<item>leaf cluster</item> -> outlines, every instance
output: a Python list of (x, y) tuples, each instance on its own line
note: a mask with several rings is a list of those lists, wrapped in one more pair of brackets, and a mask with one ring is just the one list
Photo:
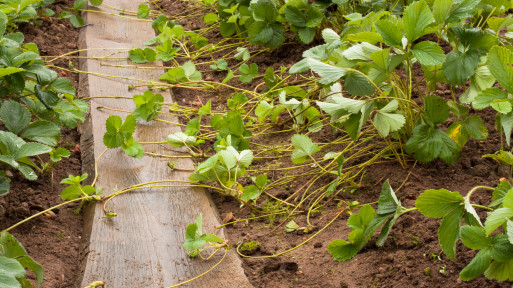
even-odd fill
[(210, 14), (206, 15), (204, 21), (208, 24), (219, 22), (220, 32), (225, 38), (236, 34), (240, 34), (248, 38), (251, 43), (272, 48), (276, 48), (282, 45), (285, 40), (285, 28), (290, 26), (290, 30), (296, 33), (300, 42), (307, 44), (312, 42), (315, 38), (316, 30), (324, 19), (327, 8), (333, 5), (330, 1), (324, 2), (317, 2), (311, 3), (306, 0), (295, 0), (282, 4), (276, 1), (268, 0), (249, 1), (245, 0), (223, 0), (218, 3), (217, 8), (218, 14)]
[(246, 193), (244, 196), (245, 199), (249, 199), (256, 198), (266, 184), (266, 177), (264, 178), (255, 179), (255, 189), (251, 188), (243, 189), (237, 187), (237, 180), (246, 173), (246, 169), (250, 166), (253, 159), (253, 152), (250, 150), (237, 151), (233, 146), (229, 146), (222, 150), (218, 151), (217, 153), (198, 165), (195, 169), (193, 174), (188, 178), (192, 181), (209, 182), (213, 181), (218, 183), (224, 188), (228, 195), (231, 195), (238, 198), (244, 193), (240, 190), (244, 190)]
[(43, 281), (44, 270), (42, 266), (31, 258), (27, 253), (27, 252), (20, 242), (12, 235), (5, 231), (0, 233), (0, 286), (7, 288), (28, 288), (33, 287), (31, 283), (27, 278), (26, 272), (25, 268), (32, 271), (36, 277), (37, 281), (37, 287), (40, 287)]
[[(80, 27), (84, 26), (84, 21), (82, 17), (81, 16), (81, 11), (88, 2), (87, 0), (75, 0), (73, 4), (73, 10), (71, 11), (65, 11), (61, 12), (58, 16), (58, 18), (63, 19), (69, 19), (71, 23), (74, 27)], [(103, 0), (89, 0), (89, 2), (91, 4), (94, 6), (99, 6), (102, 4)]]
[(136, 118), (132, 115), (128, 115), (124, 121), (118, 116), (111, 116), (107, 119), (106, 124), (106, 133), (104, 134), (103, 141), (106, 147), (111, 149), (121, 147), (124, 152), (128, 155), (135, 158), (142, 158), (144, 153), (142, 145), (138, 141), (134, 140), (132, 135), (135, 131), (136, 127)]
[[(487, 22), (491, 28), (487, 30), (464, 23), (466, 18), (475, 16), (471, 10), (479, 6), (479, 1), (428, 1), (420, 0), (406, 6), (401, 17), (390, 11), (371, 12), (366, 15), (356, 14), (345, 15), (349, 19), (340, 35), (331, 29), (322, 30), (322, 34), (325, 44), (316, 46), (303, 53), (304, 59), (294, 65), (289, 72), (293, 74), (311, 70), (319, 76), (317, 85), (325, 89), (325, 99), (316, 103), (322, 110), (330, 115), (333, 126), (344, 129), (353, 140), (357, 140), (365, 124), (370, 120), (379, 134), (385, 138), (390, 135), (406, 145), (406, 151), (423, 163), (439, 158), (448, 163), (452, 163), (459, 157), (459, 153), (470, 137), (479, 140), (487, 139), (488, 133), (482, 120), (477, 116), (469, 116), (469, 103), (477, 110), (490, 106), (498, 112), (497, 126), (504, 131), (508, 145), (513, 124), (511, 120), (512, 108), (508, 87), (512, 88), (508, 74), (513, 62), (513, 49), (497, 45), (505, 39), (496, 32), (509, 26), (513, 20), (490, 16)], [(454, 95), (456, 86), (462, 86), (467, 82), (471, 83), (460, 96), (459, 103), (453, 95), (453, 102), (435, 96), (437, 84), (448, 83)], [(427, 96), (419, 87), (418, 79), (411, 75), (414, 63), (419, 63), (425, 75), (423, 79), (429, 89)], [(447, 42), (453, 50), (446, 54), (438, 41), (422, 40), (428, 34), (433, 34)], [(452, 112), (455, 121), (445, 131), (440, 128), (450, 117)], [(507, 92), (493, 86), (496, 80)], [(417, 95), (422, 101), (420, 105), (413, 100)], [(490, 11), (494, 16), (494, 9), (501, 10), (503, 6), (499, 5)], [(404, 71), (408, 77), (403, 77), (396, 71)]]
[[(504, 180), (495, 188), (479, 186), (474, 188), (464, 197), (458, 192), (452, 192), (445, 189), (432, 189), (424, 191), (417, 199), (415, 203), (415, 208), (405, 209), (397, 199), (387, 180), (383, 186), (378, 202), (378, 208), (376, 212), (370, 205), (361, 205), (358, 214), (352, 214), (346, 224), (353, 229), (349, 234), (348, 241), (340, 239), (331, 242), (328, 249), (332, 256), (339, 261), (344, 261), (352, 258), (362, 249), (374, 234), (379, 234), (376, 245), (382, 247), (396, 219), (405, 213), (418, 210), (423, 216), (442, 219), (438, 231), (439, 244), (443, 252), (451, 259), (455, 259), (457, 243), (459, 239), (466, 247), (478, 251), (474, 258), (460, 273), (460, 278), (465, 281), (469, 281), (483, 274), (488, 278), (500, 281), (511, 281), (513, 277), (513, 229), (513, 188), (509, 182)], [(470, 202), (470, 195), (479, 188), (493, 189), (492, 200), (487, 209), (491, 210), (483, 224), (474, 207), (479, 205), (475, 205)], [(381, 231), (376, 233), (382, 225)]]
[(368, 204), (361, 206), (357, 214), (352, 214), (348, 220), (347, 225), (353, 229), (348, 236), (348, 241), (341, 239), (335, 240), (330, 243), (328, 247), (329, 253), (338, 261), (344, 261), (353, 258), (368, 242), (380, 227), (382, 228), (376, 243), (377, 246), (383, 246), (390, 232), (390, 230), (398, 218), (408, 211), (401, 205), (387, 179), (382, 187), (378, 202), (378, 207), (376, 211)]
[(186, 229), (185, 234), (186, 241), (183, 243), (183, 247), (189, 251), (189, 257), (197, 257), (202, 250), (201, 248), (208, 243), (220, 243), (224, 241), (223, 239), (213, 234), (208, 234), (202, 233), (202, 214), (199, 214), (197, 218), (195, 223), (189, 224)]
[[(42, 1), (12, 1), (0, 10), (0, 34), (2, 45), (0, 52), (0, 80), (0, 123), (4, 125), (7, 131), (1, 131), (2, 135), (0, 153), (1, 162), (14, 169), (18, 170), (29, 180), (37, 179), (36, 171), (43, 172), (52, 167), (54, 163), (69, 155), (64, 148), (51, 148), (57, 145), (61, 135), (60, 129), (64, 126), (75, 128), (77, 123), (85, 121), (84, 114), (89, 110), (88, 106), (84, 101), (75, 99), (75, 89), (69, 80), (65, 78), (58, 78), (57, 73), (45, 67), (44, 63), (40, 56), (37, 45), (31, 43), (23, 44), (24, 40), (23, 33), (5, 33), (8, 28), (15, 21), (9, 14), (31, 10), (49, 3)], [(51, 163), (42, 163), (40, 168), (29, 157), (43, 154), (52, 152)], [(5, 170), (0, 170), (1, 195), (9, 193), (9, 180), (6, 176)]]
[(132, 112), (136, 120), (143, 120), (148, 122), (154, 119), (159, 115), (164, 99), (162, 95), (153, 93), (152, 91), (148, 90), (142, 95), (138, 94), (133, 96), (133, 99), (136, 105), (136, 109)]
[(94, 195), (98, 195), (102, 193), (102, 191), (100, 188), (96, 188), (90, 185), (82, 185), (81, 181), (82, 182), (87, 179), (88, 175), (85, 173), (80, 176), (73, 176), (71, 175), (67, 178), (61, 180), (61, 184), (67, 184), (68, 186), (61, 191), (61, 200), (74, 200), (79, 198), (83, 196), (88, 197)]

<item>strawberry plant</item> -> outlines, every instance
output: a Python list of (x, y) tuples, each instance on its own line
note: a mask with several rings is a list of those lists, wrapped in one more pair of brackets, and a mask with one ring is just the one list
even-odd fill
[[(5, 49), (0, 50), (0, 57), (4, 59), (0, 65), (2, 84), (0, 84), (0, 121), (8, 131), (1, 131), (2, 135), (0, 142), (0, 161), (9, 167), (18, 170), (29, 180), (37, 180), (37, 175), (34, 169), (38, 172), (46, 171), (63, 157), (70, 154), (63, 148), (51, 148), (57, 145), (61, 135), (60, 129), (64, 126), (75, 128), (78, 122), (84, 122), (84, 115), (88, 110), (88, 106), (84, 101), (75, 99), (75, 90), (69, 80), (65, 78), (58, 78), (57, 73), (45, 67), (36, 45), (30, 43), (22, 45), (24, 38), (21, 33), (14, 33), (4, 34), (7, 28), (14, 20), (7, 16), (4, 12), (0, 11), (0, 17), (6, 21), (0, 22), (0, 32)], [(38, 167), (29, 157), (41, 155), (41, 154), (51, 153), (51, 163), (42, 163)], [(0, 171), (1, 194), (4, 195), (9, 192), (9, 180), (6, 176), (5, 169)], [(34, 9), (27, 1), (16, 9)]]
[(254, 63), (252, 63), (249, 67), (248, 65), (244, 63), (239, 68), (239, 72), (242, 74), (239, 76), (239, 80), (243, 83), (248, 83), (252, 81), (254, 77), (258, 75), (258, 66)]
[(219, 115), (213, 115), (210, 120), (210, 123), (212, 127), (219, 131), (216, 136), (217, 140), (214, 144), (214, 149), (217, 151), (227, 148), (228, 146), (232, 146), (234, 148), (238, 151), (246, 150), (249, 149), (249, 141), (251, 138), (252, 134), (250, 130), (246, 129), (241, 113), (238, 111), (231, 110), (223, 116)]
[[(452, 163), (459, 157), (459, 153), (469, 137), (479, 140), (485, 140), (488, 134), (482, 120), (477, 116), (469, 116), (467, 104), (474, 103), (477, 94), (492, 86), (497, 75), (490, 75), (489, 68), (480, 60), (489, 53), (494, 56), (496, 50), (489, 50), (498, 43), (498, 37), (476, 28), (467, 27), (460, 21), (472, 15), (467, 8), (474, 7), (479, 2), (447, 3), (447, 12), (442, 12), (436, 4), (432, 8), (424, 1), (417, 1), (405, 7), (402, 18), (384, 12), (352, 17), (343, 33), (339, 35), (330, 29), (323, 30), (322, 34), (326, 44), (309, 49), (303, 55), (304, 59), (290, 68), (290, 73), (300, 73), (310, 69), (319, 75), (318, 85), (326, 89), (327, 101), (318, 101), (317, 105), (330, 116), (334, 127), (342, 128), (356, 141), (364, 125), (370, 120), (380, 136), (385, 138), (389, 135), (405, 144), (407, 152), (423, 163), (439, 158), (448, 163)], [(425, 75), (426, 84), (430, 89), (427, 95), (419, 88), (419, 80), (411, 74), (414, 63), (419, 63)], [(420, 41), (421, 37), (433, 33), (448, 41), (453, 50), (446, 55), (439, 44), (428, 40)], [(452, 90), (453, 101), (448, 101), (436, 95), (434, 88), (439, 83), (447, 83)], [(472, 85), (461, 94), (459, 104), (455, 96), (455, 87), (463, 85), (468, 80)], [(445, 131), (440, 128), (448, 119), (451, 111), (456, 121)], [(352, 97), (346, 97), (337, 83), (343, 79), (343, 89)], [(404, 71), (407, 77), (400, 76), (398, 71)], [(475, 108), (487, 106), (480, 102)], [(381, 48), (383, 43), (389, 48)]]
[(219, 21), (220, 32), (224, 37), (228, 37), (234, 34), (242, 34), (247, 36), (251, 43), (272, 48), (276, 48), (282, 45), (285, 40), (285, 32), (286, 26), (290, 27), (290, 30), (297, 33), (300, 42), (307, 44), (312, 42), (315, 36), (316, 30), (325, 18), (326, 9), (334, 3), (329, 3), (317, 2), (311, 3), (305, 0), (296, 0), (283, 4), (269, 0), (259, 0), (254, 2), (234, 0), (220, 1), (217, 6), (218, 15), (212, 14), (205, 18), (207, 25)]
[[(185, 232), (186, 241), (183, 243), (183, 247), (189, 251), (189, 257), (193, 257), (200, 256), (203, 260), (208, 260), (211, 256), (205, 259), (202, 255), (201, 252), (212, 248), (216, 249), (212, 255), (213, 255), (220, 249), (226, 246), (225, 240), (213, 234), (206, 234), (202, 233), (202, 214), (199, 214), (196, 220), (196, 222), (188, 225)], [(207, 244), (209, 244), (206, 248), (201, 248)]]
[(264, 188), (267, 184), (267, 175), (265, 174), (261, 174), (256, 177), (251, 177), (253, 184), (250, 185), (245, 187), (244, 186), (243, 192), (240, 197), (243, 201), (248, 202), (251, 200), (256, 200), (262, 193), (264, 189)]
[[(81, 9), (88, 3), (88, 0), (75, 0), (73, 7), (73, 11), (72, 12), (68, 11), (61, 12), (58, 16), (59, 18), (64, 19), (69, 19), (73, 26), (76, 27), (80, 27), (84, 25), (84, 21), (80, 14)], [(98, 6), (102, 4), (103, 0), (90, 0), (89, 3), (90, 3), (94, 6)]]
[(319, 26), (324, 18), (323, 14), (318, 8), (313, 5), (311, 5), (309, 1), (299, 0), (295, 0), (289, 2), (284, 6), (280, 9), (285, 9), (284, 15), (286, 19), (291, 25), (290, 27), (293, 32), (296, 32), (301, 43), (307, 44), (313, 42), (315, 35), (315, 28)]
[(160, 80), (165, 80), (173, 84), (177, 83), (186, 82), (198, 81), (202, 79), (201, 73), (196, 68), (193, 62), (187, 61), (181, 66), (174, 67), (170, 69), (160, 77)]
[(199, 156), (198, 155), (193, 149), (193, 148), (200, 152), (202, 152), (196, 148), (200, 144), (204, 143), (205, 141), (196, 137), (200, 131), (200, 124), (202, 116), (201, 112), (198, 117), (190, 120), (186, 127), (184, 132), (179, 131), (174, 133), (167, 136), (166, 140), (170, 145), (178, 148), (183, 147), (187, 147), (191, 153), (192, 156)]
[[(511, 263), (513, 259), (513, 237), (509, 230), (513, 228), (513, 189), (509, 181), (501, 181), (497, 187), (477, 186), (470, 190), (464, 198), (459, 192), (452, 192), (445, 189), (434, 190), (436, 189), (427, 190), (418, 197), (413, 208), (403, 208), (387, 180), (384, 184), (379, 198), (377, 212), (369, 205), (362, 205), (357, 213), (350, 216), (347, 223), (353, 229), (348, 236), (348, 241), (340, 239), (332, 241), (328, 248), (331, 255), (338, 261), (343, 261), (353, 258), (368, 242), (381, 226), (383, 226), (376, 242), (377, 247), (384, 245), (389, 233), (397, 218), (406, 213), (418, 210), (423, 216), (442, 219), (438, 232), (438, 237), (441, 249), (450, 259), (455, 259), (456, 253), (456, 244), (459, 239), (468, 248), (479, 251), (474, 258), (460, 273), (460, 278), (465, 281), (471, 280), (482, 274), (488, 278), (500, 281), (512, 281)], [(479, 189), (483, 189), (493, 191), (493, 202), (486, 206), (471, 203), (471, 196)], [(491, 211), (487, 216), (484, 224), (474, 208), (478, 208)]]
[[(250, 150), (243, 150), (239, 152), (232, 146), (227, 146), (224, 150), (220, 150), (216, 154), (200, 164), (195, 168), (194, 173), (188, 178), (193, 181), (208, 182), (214, 181), (218, 183), (228, 195), (238, 198), (245, 192), (237, 181), (241, 177), (245, 174), (246, 170), (250, 165), (253, 159), (253, 152)], [(250, 192), (245, 191), (249, 194), (249, 198), (253, 198), (254, 191)], [(262, 179), (259, 183), (262, 187), (258, 186), (256, 187), (261, 189), (265, 184), (261, 185), (264, 181)], [(227, 139), (227, 144), (230, 145), (230, 135)]]
[[(89, 176), (85, 173), (80, 176), (73, 176), (71, 175), (67, 178), (61, 180), (61, 184), (67, 184), (68, 186), (62, 190), (61, 195), (61, 200), (72, 200), (77, 199), (83, 196), (88, 197), (92, 195), (96, 195), (101, 194), (101, 189), (93, 187), (92, 185), (84, 185), (80, 184)], [(97, 197), (96, 200), (100, 200)]]
[(134, 109), (133, 114), (136, 120), (143, 120), (149, 122), (158, 116), (162, 107), (162, 103), (164, 102), (164, 98), (159, 94), (155, 94), (149, 90), (142, 95), (138, 94), (139, 95), (134, 95), (133, 99), (136, 105), (135, 111)]
[(103, 141), (106, 147), (111, 149), (121, 147), (126, 154), (135, 158), (142, 158), (144, 152), (142, 146), (138, 141), (134, 140), (132, 135), (135, 131), (136, 127), (136, 118), (132, 115), (128, 115), (124, 121), (118, 116), (111, 116), (107, 119), (106, 124), (106, 128), (107, 130), (103, 138)]
[(224, 71), (228, 69), (228, 64), (225, 59), (220, 59), (215, 62), (215, 64), (210, 65), (210, 67), (212, 70), (219, 71)]

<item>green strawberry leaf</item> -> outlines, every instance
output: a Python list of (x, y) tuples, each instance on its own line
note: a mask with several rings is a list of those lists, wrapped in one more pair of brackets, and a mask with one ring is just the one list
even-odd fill
[(440, 226), (438, 230), (439, 242), (442, 249), (445, 254), (451, 259), (455, 259), (456, 247), (456, 243), (459, 238), (460, 234), (460, 224), (463, 217), (463, 213), (464, 209), (461, 205), (444, 216), (441, 222)]
[(482, 249), (488, 247), (492, 244), (492, 238), (486, 236), (484, 229), (480, 227), (474, 226), (470, 226), (466, 225), (466, 226), (461, 227), (461, 239), (463, 244), (467, 247), (471, 249), (476, 250)]
[(469, 79), (475, 73), (478, 66), (480, 60), (480, 56), (478, 50), (469, 50), (465, 52), (462, 52), (458, 50), (454, 50), (447, 54), (445, 62), (443, 64), (443, 73), (445, 77), (450, 84), (457, 85), (463, 85), (467, 79)]
[(486, 248), (479, 251), (468, 265), (460, 272), (459, 277), (464, 281), (469, 281), (477, 277), (482, 274), (487, 270), (491, 263), (491, 255), (490, 248)]
[(377, 32), (382, 36), (383, 42), (389, 46), (400, 48), (403, 48), (402, 41), (403, 36), (401, 30), (396, 27), (398, 26), (389, 20), (385, 19), (381, 19), (374, 23)]
[(18, 102), (11, 100), (9, 100), (2, 103), (0, 110), (0, 119), (4, 124), (9, 131), (15, 134), (17, 134), (23, 130), (29, 123), (31, 119), (30, 112), (23, 106)]
[(494, 46), (489, 52), (488, 57), (488, 67), (491, 73), (503, 88), (507, 90), (508, 92), (513, 93), (513, 67), (511, 66), (513, 63), (513, 51), (505, 47)]
[(418, 160), (421, 162), (429, 162), (439, 157), (448, 164), (453, 163), (459, 157), (459, 153), (461, 150), (457, 143), (441, 130), (437, 128), (434, 128), (426, 124), (420, 124), (414, 128), (412, 137), (406, 142), (406, 152), (413, 155)]
[(429, 25), (433, 23), (434, 19), (433, 15), (429, 7), (425, 2), (426, 1), (421, 0), (413, 3), (409, 5), (405, 8), (403, 16), (404, 28), (405, 33), (409, 43), (412, 43), (421, 36), (425, 34), (425, 30)]
[(438, 65), (444, 63), (445, 59), (445, 54), (443, 50), (436, 43), (429, 41), (424, 41), (416, 44), (411, 50), (415, 57), (421, 65), (427, 65), (429, 66), (434, 65)]
[(452, 210), (461, 206), (464, 200), (463, 196), (462, 196), (457, 192), (451, 192), (445, 189), (434, 190), (433, 188), (422, 193), (416, 200), (415, 205), (418, 209), (420, 213), (427, 217), (437, 218), (441, 218), (443, 217)]
[(292, 154), (292, 159), (293, 163), (297, 164), (304, 163), (308, 159), (314, 154), (319, 151), (320, 151), (320, 147), (313, 143), (311, 139), (305, 135), (297, 134), (292, 137), (292, 143), (295, 149)]
[(150, 14), (151, 11), (148, 5), (144, 4), (140, 4), (138, 7), (137, 14), (137, 18), (148, 18)]
[(513, 210), (512, 208), (508, 208), (502, 207), (504, 208), (499, 208), (495, 210), (490, 213), (485, 221), (485, 229), (486, 235), (489, 235), (499, 227), (505, 223), (507, 219), (509, 219), (513, 217)]
[(26, 274), (24, 267), (16, 259), (8, 258), (0, 255), (0, 286), (6, 288), (20, 288), (21, 286), (17, 279), (18, 278), (24, 278)]

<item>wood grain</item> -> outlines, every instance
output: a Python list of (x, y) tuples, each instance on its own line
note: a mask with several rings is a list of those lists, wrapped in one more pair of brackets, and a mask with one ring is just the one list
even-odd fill
[[(94, 281), (104, 280), (109, 288), (134, 287), (165, 287), (186, 281), (206, 271), (220, 259), (221, 254), (208, 261), (189, 258), (182, 244), (185, 239), (184, 231), (187, 225), (193, 222), (199, 213), (203, 214), (205, 232), (211, 230), (214, 225), (219, 225), (219, 217), (204, 189), (182, 187), (178, 188), (152, 188), (127, 193), (112, 200), (108, 206), (119, 215), (112, 219), (103, 219), (102, 203), (87, 206), (85, 214), (84, 247), (81, 259), (82, 275), (78, 285), (83, 287)], [(169, 179), (188, 180), (189, 173), (171, 171), (166, 165), (166, 159), (155, 158), (146, 156), (139, 160), (126, 156), (121, 149), (114, 149), (106, 152), (99, 162), (97, 186), (103, 187), (105, 194), (136, 184), (152, 181)], [(82, 28), (79, 41), (80, 49), (125, 49), (138, 46), (155, 35), (150, 23), (103, 14), (87, 12), (84, 16), (87, 26)], [(101, 106), (132, 111), (134, 107), (133, 101), (128, 99), (98, 99), (90, 100), (91, 112), (86, 123), (81, 127), (84, 170), (92, 176), (94, 161), (106, 149), (102, 140), (105, 130), (105, 120), (112, 115), (118, 115), (124, 119), (128, 114), (96, 109)], [(220, 266), (205, 276), (181, 287), (251, 287), (241, 267), (241, 261), (232, 249)], [(128, 84), (141, 84), (141, 82), (82, 73), (79, 94), (83, 97), (108, 96), (131, 96), (144, 93), (144, 89), (128, 91)], [(136, 79), (156, 80), (163, 73), (164, 69), (139, 69), (113, 67), (109, 65), (130, 65), (126, 59), (90, 59), (81, 60), (80, 69), (91, 72)], [(168, 134), (179, 131), (180, 127), (153, 121), (149, 123), (138, 123), (134, 138), (140, 142), (164, 141)], [(105, 0), (104, 4), (132, 11), (136, 10), (141, 1), (125, 0)], [(174, 155), (186, 154), (167, 145), (145, 145), (145, 151)], [(86, 50), (81, 56), (109, 56), (114, 51)], [(194, 168), (191, 160), (187, 158), (179, 158), (177, 168)], [(90, 7), (87, 9), (118, 13), (103, 6), (99, 8)], [(161, 93), (167, 102), (173, 102), (169, 92)], [(112, 57), (128, 57), (126, 52)], [(178, 119), (158, 117), (176, 122)]]

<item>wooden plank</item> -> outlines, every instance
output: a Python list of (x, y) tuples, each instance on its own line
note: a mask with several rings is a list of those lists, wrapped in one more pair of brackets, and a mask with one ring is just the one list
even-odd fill
[[(222, 254), (209, 261), (189, 258), (182, 244), (185, 239), (184, 231), (187, 225), (193, 222), (199, 213), (203, 213), (204, 227), (211, 228), (219, 223), (219, 217), (209, 197), (202, 188), (154, 188), (131, 192), (115, 198), (108, 206), (119, 215), (113, 219), (103, 219), (102, 203), (88, 206), (85, 213), (84, 244), (81, 262), (82, 276), (78, 284), (83, 287), (94, 281), (104, 280), (108, 287), (165, 287), (186, 281), (206, 271), (220, 259)], [(167, 160), (145, 156), (139, 160), (126, 156), (121, 149), (113, 149), (104, 154), (98, 165), (98, 186), (104, 188), (104, 193), (111, 193), (115, 190), (150, 181), (170, 179), (188, 180), (188, 173), (172, 171), (165, 165)], [(151, 39), (155, 34), (149, 22), (137, 21), (105, 14), (89, 13), (83, 16), (88, 26), (82, 28), (79, 43), (81, 49), (101, 48), (110, 49), (124, 49), (142, 45), (143, 41)], [(92, 176), (94, 160), (106, 149), (102, 140), (105, 130), (105, 120), (112, 115), (118, 115), (125, 119), (126, 114), (96, 108), (103, 106), (132, 111), (134, 107), (133, 100), (99, 98), (90, 100), (91, 112), (86, 124), (81, 127), (84, 170)], [(241, 261), (232, 249), (215, 270), (183, 287), (251, 287), (241, 267)], [(144, 89), (128, 91), (128, 84), (140, 84), (140, 82), (88, 74), (82, 76), (79, 94), (83, 97), (108, 96), (131, 96), (144, 93)], [(163, 69), (144, 69), (120, 68), (109, 66), (131, 64), (125, 59), (86, 59), (81, 61), (81, 69), (86, 71), (137, 79), (155, 80), (163, 73)], [(163, 141), (168, 134), (179, 131), (179, 127), (159, 122), (139, 123), (134, 138), (142, 142)], [(104, 3), (119, 8), (134, 11), (140, 3), (132, 0), (105, 0)], [(183, 153), (166, 145), (144, 146), (147, 152), (175, 155)], [(108, 56), (112, 51), (87, 50), (81, 56)], [(192, 160), (180, 157), (178, 168), (193, 168)], [(88, 8), (113, 13), (117, 13), (103, 6), (99, 8)], [(166, 102), (172, 102), (171, 94), (162, 92)], [(114, 57), (127, 57), (125, 52)], [(178, 121), (168, 116), (169, 121)]]

